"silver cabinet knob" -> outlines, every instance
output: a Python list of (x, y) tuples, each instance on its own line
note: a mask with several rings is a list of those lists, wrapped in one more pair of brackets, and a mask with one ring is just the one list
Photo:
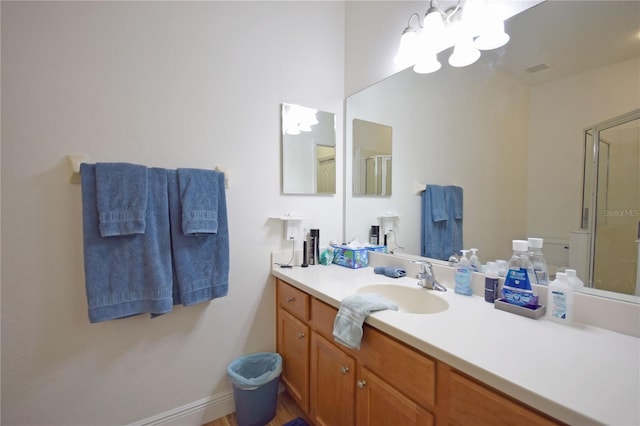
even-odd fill
[(341, 372), (344, 376), (345, 375), (351, 370), (348, 367), (344, 366), (342, 367), (341, 368)]
[(298, 339), (303, 339), (305, 337), (305, 333), (303, 332), (299, 332), (297, 335)]
[(295, 297), (292, 297), (290, 296), (286, 298), (286, 302), (289, 303), (291, 303), (295, 301)]
[(357, 383), (357, 387), (361, 389), (365, 387), (366, 385), (366, 381), (362, 380), (358, 380)]

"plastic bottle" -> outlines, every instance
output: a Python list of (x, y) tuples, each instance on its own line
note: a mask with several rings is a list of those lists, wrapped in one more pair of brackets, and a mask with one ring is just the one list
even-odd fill
[(508, 267), (506, 276), (502, 291), (502, 297), (508, 303), (520, 306), (525, 306), (533, 308), (538, 306), (538, 297), (535, 289), (531, 284), (534, 280), (532, 266), (528, 254), (528, 241), (524, 240), (512, 240), (513, 253), (508, 263)]
[(569, 283), (574, 287), (574, 291), (580, 291), (583, 287), (584, 289), (584, 282), (578, 277), (577, 276), (577, 271), (574, 269), (566, 269), (565, 272), (568, 278)]
[(477, 255), (478, 249), (476, 248), (471, 248), (470, 250), (472, 253), (469, 260), (473, 271), (476, 272), (480, 272), (481, 270), (481, 264)]
[(462, 256), (456, 266), (455, 279), (455, 293), (463, 295), (472, 296), (471, 280), (472, 282), (472, 270), (471, 265), (469, 260), (466, 256), (468, 250), (461, 250)]
[(532, 264), (535, 279), (534, 283), (542, 285), (548, 285), (548, 270), (546, 261), (543, 255), (542, 250), (544, 240), (541, 238), (528, 238), (529, 250), (529, 257)]
[(549, 284), (547, 306), (547, 314), (548, 318), (554, 321), (567, 324), (573, 323), (573, 312), (574, 290), (573, 285), (569, 283), (569, 279), (566, 273), (560, 272), (556, 274), (556, 279)]
[(486, 302), (493, 303), (499, 298), (499, 278), (497, 266), (496, 262), (487, 262), (486, 266), (485, 277), (485, 290), (484, 297)]

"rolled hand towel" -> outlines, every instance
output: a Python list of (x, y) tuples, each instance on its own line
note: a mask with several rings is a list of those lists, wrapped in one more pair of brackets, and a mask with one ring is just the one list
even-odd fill
[(379, 266), (374, 268), (374, 273), (379, 274), (385, 275), (389, 277), (396, 278), (402, 277), (406, 275), (406, 271), (402, 269), (398, 268), (388, 267)]

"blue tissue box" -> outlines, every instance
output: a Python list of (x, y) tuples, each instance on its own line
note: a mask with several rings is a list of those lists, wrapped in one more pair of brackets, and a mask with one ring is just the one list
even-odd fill
[(372, 246), (355, 249), (347, 246), (339, 245), (333, 245), (334, 253), (333, 263), (335, 264), (353, 269), (357, 269), (369, 266), (368, 265), (368, 255), (369, 251), (372, 251), (386, 253), (386, 246), (383, 245), (379, 246)]

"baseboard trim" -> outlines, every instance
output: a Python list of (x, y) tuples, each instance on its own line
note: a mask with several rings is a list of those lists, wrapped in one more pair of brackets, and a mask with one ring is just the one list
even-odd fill
[(195, 401), (159, 414), (130, 424), (129, 426), (165, 426), (169, 425), (182, 426), (199, 426), (225, 416), (235, 411), (233, 396), (232, 390)]

